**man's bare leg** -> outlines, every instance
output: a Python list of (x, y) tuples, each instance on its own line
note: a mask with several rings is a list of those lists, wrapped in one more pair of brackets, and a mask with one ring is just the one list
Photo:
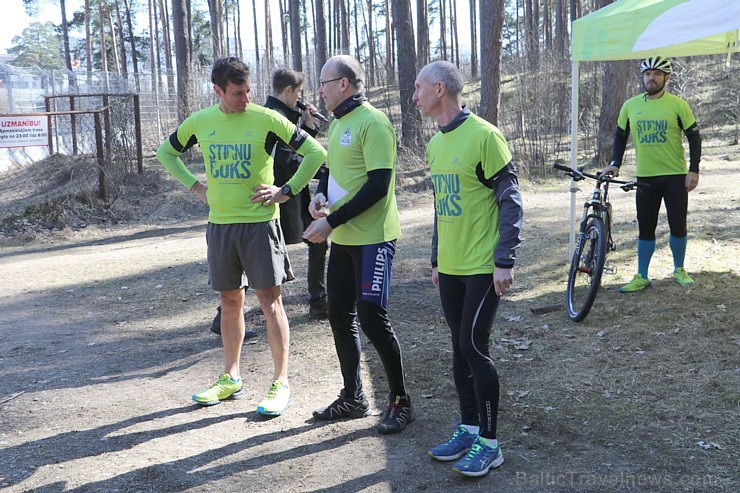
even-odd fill
[(240, 358), (242, 346), (244, 338), (245, 328), (243, 313), (243, 307), (245, 296), (245, 292), (243, 288), (235, 290), (223, 291), (220, 292), (222, 316), (221, 317), (221, 333), (224, 350), (225, 372), (229, 374), (233, 380), (240, 377)]
[(280, 380), (286, 384), (288, 383), (288, 359), (290, 338), (289, 329), (289, 323), (283, 306), (280, 287), (276, 286), (271, 288), (255, 289), (255, 292), (266, 320), (268, 342), (272, 355), (274, 367), (274, 374), (273, 379)]

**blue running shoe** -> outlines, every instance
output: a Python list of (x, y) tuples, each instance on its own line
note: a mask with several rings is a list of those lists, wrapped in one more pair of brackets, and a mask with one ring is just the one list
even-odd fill
[(504, 461), (503, 455), (499, 446), (492, 448), (481, 441), (481, 437), (476, 437), (467, 455), (454, 464), (452, 470), (466, 476), (477, 477), (485, 475), (491, 468), (500, 466)]
[(458, 459), (466, 454), (475, 440), (477, 435), (470, 432), (463, 426), (459, 425), (449, 440), (445, 443), (436, 446), (429, 450), (428, 454), (435, 459), (442, 461), (450, 461)]

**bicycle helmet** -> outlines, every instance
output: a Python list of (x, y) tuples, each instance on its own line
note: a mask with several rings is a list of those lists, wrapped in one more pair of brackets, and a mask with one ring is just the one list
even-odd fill
[(666, 58), (659, 56), (654, 57), (649, 57), (642, 61), (640, 68), (641, 74), (648, 70), (659, 70), (667, 74), (672, 74), (672, 66), (670, 60)]

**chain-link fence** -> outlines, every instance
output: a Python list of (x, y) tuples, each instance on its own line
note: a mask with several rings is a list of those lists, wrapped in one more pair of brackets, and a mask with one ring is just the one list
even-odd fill
[[(40, 116), (48, 122), (48, 147), (50, 156), (29, 164), (6, 163), (4, 173), (0, 174), (0, 190), (3, 218), (17, 214), (22, 210), (58, 199), (60, 195), (70, 196), (69, 184), (73, 187), (76, 196), (84, 197), (90, 203), (94, 196), (105, 204), (110, 204), (118, 197), (125, 175), (142, 170), (141, 125), (138, 95), (126, 94), (47, 96), (44, 104), (49, 111)], [(71, 155), (76, 159), (64, 159)]]

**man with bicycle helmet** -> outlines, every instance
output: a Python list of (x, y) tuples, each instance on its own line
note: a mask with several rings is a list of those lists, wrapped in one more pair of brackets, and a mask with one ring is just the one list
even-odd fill
[[(701, 139), (696, 120), (686, 101), (665, 91), (673, 69), (670, 60), (659, 55), (643, 60), (640, 67), (645, 92), (626, 101), (620, 110), (614, 142), (612, 161), (602, 172), (618, 176), (629, 134), (632, 138), (636, 157), (636, 176), (638, 182), (650, 186), (637, 189), (636, 204), (639, 228), (638, 251), (638, 272), (630, 282), (618, 291), (625, 293), (641, 291), (650, 285), (648, 269), (656, 245), (655, 234), (661, 201), (665, 203), (670, 231), (669, 244), (674, 260), (674, 278), (679, 285), (687, 286), (695, 283), (683, 268), (687, 244), (687, 218), (688, 195), (698, 184), (701, 153)], [(687, 169), (681, 133), (686, 135), (689, 145), (689, 164)]]

